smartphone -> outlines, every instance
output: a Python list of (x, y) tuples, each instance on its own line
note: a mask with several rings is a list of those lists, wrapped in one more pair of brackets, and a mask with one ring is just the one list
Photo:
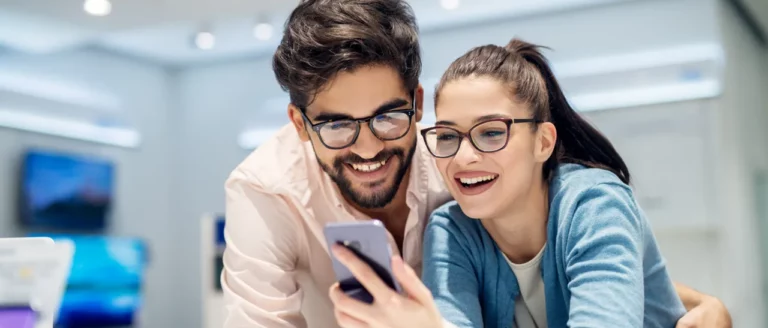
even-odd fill
[[(329, 251), (334, 244), (345, 246), (373, 269), (384, 283), (397, 292), (401, 292), (401, 288), (393, 276), (391, 265), (392, 251), (388, 240), (386, 228), (379, 220), (353, 222), (330, 223), (325, 226), (324, 232)], [(331, 253), (331, 258), (336, 277), (340, 284), (340, 288), (349, 296), (369, 304), (374, 301), (373, 297), (345, 266)]]

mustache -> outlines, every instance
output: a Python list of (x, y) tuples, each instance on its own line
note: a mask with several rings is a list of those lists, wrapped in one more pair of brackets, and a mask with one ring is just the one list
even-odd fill
[(389, 158), (394, 156), (398, 157), (402, 159), (405, 155), (405, 151), (400, 148), (395, 148), (391, 149), (386, 149), (378, 153), (377, 155), (370, 159), (365, 159), (355, 154), (350, 154), (338, 157), (334, 160), (334, 165), (337, 169), (341, 169), (344, 163), (355, 164), (360, 164), (374, 162), (378, 162), (383, 161)]

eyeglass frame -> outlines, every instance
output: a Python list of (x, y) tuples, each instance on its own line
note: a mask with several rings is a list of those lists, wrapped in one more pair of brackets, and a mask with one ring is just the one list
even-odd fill
[[(543, 122), (534, 118), (517, 119), (511, 118), (496, 118), (479, 122), (471, 127), (467, 132), (462, 132), (455, 128), (446, 126), (436, 126), (425, 128), (420, 131), (426, 147), (432, 156), (436, 158), (447, 158), (454, 157), (460, 150), (463, 141), (466, 137), (477, 151), (484, 153), (494, 153), (503, 150), (508, 144), (511, 134), (511, 126), (516, 123), (531, 123), (538, 124)], [(494, 122), (496, 121), (504, 122), (506, 125), (506, 131), (507, 137), (502, 146), (495, 150), (487, 151), (480, 149), (471, 135), (472, 131), (479, 126), (490, 122)], [(438, 129), (450, 129), (457, 133), (459, 138), (458, 142), (458, 146), (452, 154), (447, 156), (436, 156), (429, 146), (427, 139), (427, 132)]]
[[(360, 127), (361, 123), (367, 123), (370, 130), (375, 137), (382, 141), (391, 141), (398, 140), (406, 136), (410, 131), (413, 119), (416, 112), (416, 103), (415, 95), (413, 95), (412, 100), (411, 109), (396, 109), (390, 110), (362, 118), (352, 118), (329, 120), (313, 124), (306, 114), (306, 108), (297, 106), (304, 119), (315, 133), (323, 145), (327, 148), (333, 150), (340, 150), (350, 147), (355, 144), (359, 136), (361, 129)], [(373, 126), (373, 119), (378, 116), (390, 113), (403, 113), (408, 115), (408, 127), (402, 135), (396, 138), (388, 139), (378, 136)], [(351, 121), (355, 123), (356, 129), (354, 138), (346, 145), (342, 147), (331, 147), (327, 145), (320, 133), (320, 129), (327, 124), (340, 121)]]

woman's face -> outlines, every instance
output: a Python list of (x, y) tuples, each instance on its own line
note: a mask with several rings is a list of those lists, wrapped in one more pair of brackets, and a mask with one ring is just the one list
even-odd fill
[[(512, 123), (508, 132), (503, 119), (531, 119), (533, 114), (529, 106), (513, 101), (506, 86), (492, 78), (480, 77), (469, 77), (450, 82), (442, 88), (436, 110), (437, 126), (450, 127), (462, 133), (470, 132), (476, 143), (485, 151), (502, 148), (494, 152), (483, 152), (474, 147), (469, 139), (464, 137), (454, 157), (436, 158), (436, 163), (452, 195), (458, 202), (465, 214), (472, 218), (485, 219), (495, 218), (508, 212), (515, 204), (525, 200), (535, 182), (542, 180), (542, 166), (552, 152), (556, 133), (551, 123), (541, 123), (538, 129), (534, 129), (531, 123)], [(435, 147), (444, 147), (437, 150), (449, 154), (453, 148), (448, 141), (457, 136), (452, 130), (438, 129), (432, 139), (436, 141)]]

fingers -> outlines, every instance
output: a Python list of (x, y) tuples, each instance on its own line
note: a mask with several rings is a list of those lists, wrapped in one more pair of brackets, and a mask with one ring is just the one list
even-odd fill
[[(345, 294), (341, 289), (338, 282), (329, 289), (329, 296), (334, 304), (336, 313), (339, 314), (343, 314), (347, 318), (344, 320), (349, 320), (352, 325), (354, 320), (361, 323), (368, 322), (372, 322), (374, 319), (374, 311), (371, 305), (362, 302), (352, 298)], [(337, 314), (337, 320), (340, 320), (340, 316)]]
[(366, 323), (350, 316), (342, 312), (335, 308), (334, 312), (337, 323), (343, 328), (369, 328), (369, 325)]
[(348, 268), (357, 279), (377, 301), (389, 300), (396, 296), (396, 292), (387, 286), (369, 266), (361, 260), (353, 253), (344, 247), (337, 245), (333, 245), (332, 250), (334, 254), (340, 262)]
[(678, 321), (675, 327), (676, 328), (694, 328), (698, 327), (695, 321), (690, 319), (689, 317), (684, 317), (679, 320)]
[(675, 328), (694, 328), (698, 327), (693, 323), (689, 322), (678, 322)]
[(691, 311), (686, 313), (683, 317), (679, 319), (675, 327), (676, 328), (696, 328), (701, 326), (699, 324), (702, 320), (701, 315), (701, 311), (698, 311), (698, 309), (694, 309)]
[(434, 303), (431, 293), (424, 284), (423, 284), (418, 276), (412, 268), (403, 262), (402, 258), (398, 256), (393, 256), (392, 261), (393, 273), (395, 277), (407, 294), (419, 303), (428, 306)]

